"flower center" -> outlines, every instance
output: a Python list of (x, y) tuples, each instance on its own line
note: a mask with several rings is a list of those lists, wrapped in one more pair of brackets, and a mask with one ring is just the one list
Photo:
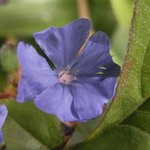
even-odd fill
[(77, 79), (76, 78), (69, 69), (66, 69), (62, 71), (59, 73), (59, 82), (60, 82), (64, 84), (70, 84), (73, 80)]

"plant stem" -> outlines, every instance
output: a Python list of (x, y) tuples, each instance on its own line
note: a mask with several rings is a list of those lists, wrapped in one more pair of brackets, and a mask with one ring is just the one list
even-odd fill
[(88, 3), (88, 1), (86, 0), (77, 0), (78, 9), (79, 15), (79, 17), (84, 18), (90, 18), (89, 8)]

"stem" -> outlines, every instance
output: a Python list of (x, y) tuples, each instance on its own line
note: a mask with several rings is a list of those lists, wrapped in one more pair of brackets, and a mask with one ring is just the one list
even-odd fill
[(77, 0), (78, 9), (79, 15), (79, 17), (84, 18), (90, 18), (89, 8), (88, 3), (88, 1), (86, 0)]
[(57, 148), (54, 150), (64, 150), (67, 144), (67, 143), (71, 137), (74, 131), (77, 124), (76, 122), (61, 122), (62, 129), (64, 134), (64, 140), (62, 144)]

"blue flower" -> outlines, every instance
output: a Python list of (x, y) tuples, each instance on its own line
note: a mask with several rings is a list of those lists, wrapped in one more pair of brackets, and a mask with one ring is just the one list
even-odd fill
[(24, 102), (30, 100), (34, 100), (35, 105), (44, 112), (57, 115), (62, 121), (85, 121), (89, 119), (93, 118), (99, 115), (103, 112), (103, 108), (104, 104), (110, 100), (114, 94), (115, 87), (117, 78), (120, 72), (120, 67), (114, 63), (110, 54), (109, 53), (109, 49), (110, 45), (108, 36), (102, 32), (97, 32), (89, 37), (89, 32), (91, 28), (90, 21), (87, 19), (82, 18), (75, 21), (61, 28), (52, 27), (40, 32), (33, 34), (33, 36), (36, 42), (46, 54), (50, 60), (52, 60), (56, 68), (55, 70), (52, 70), (44, 57), (40, 56), (32, 46), (23, 42), (20, 42), (17, 49), (19, 62), (21, 66), (22, 70), (22, 75), (21, 79), (19, 83), (17, 101), (20, 102)]
[(8, 113), (7, 109), (5, 105), (1, 105), (0, 108), (0, 143), (1, 143), (3, 139), (3, 135), (1, 130), (6, 118)]

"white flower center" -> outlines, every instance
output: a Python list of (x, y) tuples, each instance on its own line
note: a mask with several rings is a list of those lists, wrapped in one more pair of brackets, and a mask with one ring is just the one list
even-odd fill
[(66, 69), (62, 71), (59, 73), (59, 82), (60, 82), (64, 84), (70, 84), (73, 80), (77, 79), (76, 78), (69, 69)]

